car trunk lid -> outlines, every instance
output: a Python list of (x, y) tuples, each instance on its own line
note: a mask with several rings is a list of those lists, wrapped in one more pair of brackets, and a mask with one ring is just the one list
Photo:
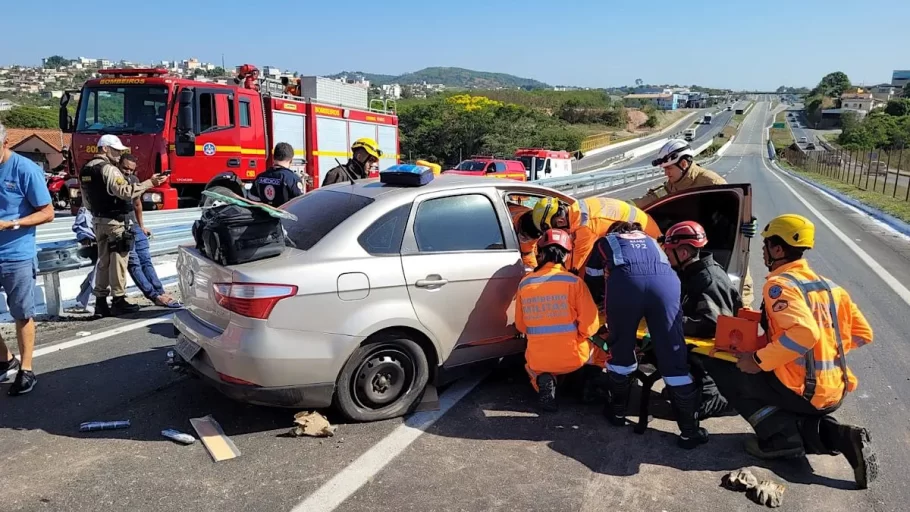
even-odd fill
[(184, 301), (185, 308), (195, 317), (209, 325), (222, 331), (228, 326), (231, 316), (231, 312), (219, 306), (215, 296), (214, 283), (232, 283), (233, 271), (229, 268), (220, 265), (206, 257), (196, 249), (191, 247), (180, 247), (177, 263), (177, 270), (179, 278), (179, 288)]

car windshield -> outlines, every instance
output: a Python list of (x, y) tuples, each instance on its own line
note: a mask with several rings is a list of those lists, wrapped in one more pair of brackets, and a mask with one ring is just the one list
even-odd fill
[(299, 220), (294, 221), (284, 219), (280, 220), (289, 238), (295, 248), (303, 250), (308, 250), (349, 217), (373, 202), (374, 199), (343, 191), (317, 190), (294, 199), (280, 208), (294, 214)]
[(486, 166), (488, 162), (469, 160), (467, 160), (460, 163), (456, 168), (456, 170), (471, 171), (482, 171)]
[[(522, 156), (518, 158), (523, 164), (526, 171), (531, 172), (532, 160), (535, 157), (528, 156)], [(544, 168), (545, 158), (537, 158), (536, 163), (536, 172), (542, 172)]]
[(163, 86), (130, 86), (128, 87), (98, 87), (86, 89), (81, 96), (78, 115), (77, 133), (145, 134), (160, 133), (164, 126), (167, 112), (168, 90)]

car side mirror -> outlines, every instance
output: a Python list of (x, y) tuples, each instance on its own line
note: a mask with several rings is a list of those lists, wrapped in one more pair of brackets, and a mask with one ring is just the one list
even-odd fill
[(60, 105), (58, 115), (58, 121), (59, 127), (63, 133), (71, 133), (73, 130), (73, 121), (71, 116), (69, 116), (67, 107), (71, 97), (70, 92), (64, 92), (60, 99)]
[(176, 156), (186, 156), (191, 157), (195, 155), (194, 110), (194, 90), (191, 88), (184, 88), (179, 92), (175, 149)]

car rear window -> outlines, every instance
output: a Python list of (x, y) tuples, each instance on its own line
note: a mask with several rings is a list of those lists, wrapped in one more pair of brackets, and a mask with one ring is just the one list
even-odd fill
[(328, 190), (316, 190), (298, 198), (284, 205), (283, 209), (297, 216), (298, 220), (294, 221), (282, 219), (282, 224), (293, 246), (302, 250), (309, 250), (337, 226), (349, 217), (373, 202), (374, 199), (347, 192)]

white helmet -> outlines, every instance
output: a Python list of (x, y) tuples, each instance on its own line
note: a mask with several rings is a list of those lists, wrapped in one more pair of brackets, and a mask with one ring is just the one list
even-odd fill
[(695, 153), (686, 141), (679, 139), (672, 139), (665, 144), (659, 151), (656, 159), (652, 161), (652, 166), (657, 167), (666, 167), (678, 163), (682, 158), (687, 157), (694, 159)]

